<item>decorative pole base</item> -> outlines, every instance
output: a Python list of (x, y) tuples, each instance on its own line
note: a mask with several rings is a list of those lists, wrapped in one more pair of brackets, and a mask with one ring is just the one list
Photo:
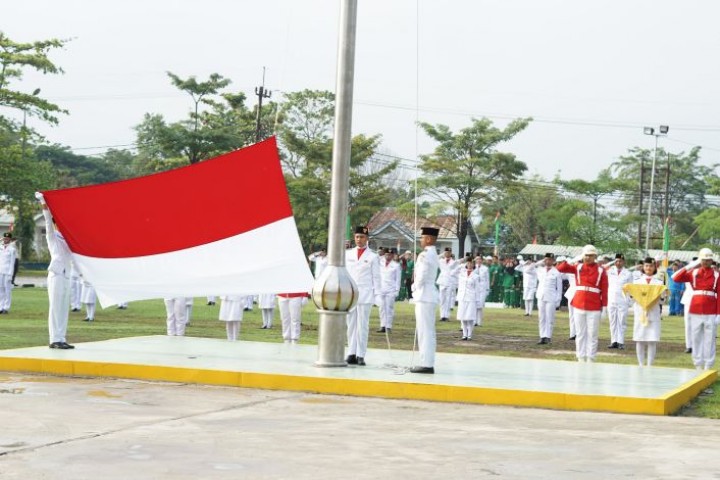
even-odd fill
[(319, 310), (318, 354), (318, 358), (314, 365), (318, 367), (346, 367), (345, 354), (345, 346), (347, 327), (347, 312), (337, 311)]

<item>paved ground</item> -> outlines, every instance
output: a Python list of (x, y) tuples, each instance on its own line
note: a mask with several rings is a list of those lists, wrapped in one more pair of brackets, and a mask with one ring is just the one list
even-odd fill
[(671, 479), (720, 478), (720, 457), (716, 451), (720, 440), (720, 425), (717, 421), (689, 418), (586, 413), (314, 395), (310, 394), (118, 380), (73, 379), (0, 373), (0, 479), (199, 479), (330, 478), (334, 479), (447, 478), (543, 478), (576, 480), (604, 478)]

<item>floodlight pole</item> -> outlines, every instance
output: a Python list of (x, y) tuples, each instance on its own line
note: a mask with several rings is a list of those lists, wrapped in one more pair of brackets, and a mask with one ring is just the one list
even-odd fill
[(338, 41), (334, 138), (332, 160), (332, 173), (328, 241), (328, 264), (313, 285), (312, 298), (319, 312), (318, 357), (315, 365), (321, 367), (347, 367), (344, 356), (344, 349), (346, 334), (346, 320), (348, 312), (356, 304), (358, 296), (358, 288), (345, 267), (344, 236), (347, 218), (348, 203), (354, 69), (357, 7), (357, 0), (342, 0), (340, 11), (340, 25)]
[(655, 132), (655, 128), (644, 127), (644, 133), (655, 137), (655, 141), (650, 181), (649, 199), (647, 219), (646, 230), (645, 255), (649, 257), (650, 235), (650, 228), (651, 222), (652, 206), (656, 165), (658, 144), (658, 137), (662, 135), (665, 136), (670, 128), (666, 126), (660, 126), (659, 132)]

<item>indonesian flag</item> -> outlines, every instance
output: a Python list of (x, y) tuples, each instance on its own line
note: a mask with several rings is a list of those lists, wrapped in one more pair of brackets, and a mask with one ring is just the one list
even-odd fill
[(271, 138), (264, 142), (186, 167), (138, 178), (99, 185), (43, 192), (47, 204), (73, 255), (73, 260), (81, 273), (95, 288), (102, 307), (127, 301), (158, 298), (311, 291), (313, 280), (299, 238), (282, 172), (275, 139)]

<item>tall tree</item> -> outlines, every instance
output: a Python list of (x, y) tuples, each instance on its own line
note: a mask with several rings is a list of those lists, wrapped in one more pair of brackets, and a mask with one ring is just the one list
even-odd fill
[[(49, 123), (58, 124), (57, 114), (68, 112), (59, 106), (45, 99), (39, 95), (40, 89), (16, 90), (12, 89), (12, 83), (22, 81), (24, 71), (30, 69), (46, 74), (60, 74), (64, 71), (49, 59), (50, 50), (62, 48), (69, 40), (52, 39), (27, 43), (15, 42), (0, 31), (0, 105), (21, 110), (27, 115), (37, 117)], [(25, 93), (29, 90), (33, 93)]]
[(472, 125), (454, 134), (447, 125), (419, 124), (425, 133), (439, 143), (432, 154), (422, 156), (420, 167), (426, 175), (422, 182), (423, 190), (430, 194), (453, 212), (456, 218), (456, 231), (462, 256), (468, 229), (468, 221), (476, 210), (485, 202), (490, 202), (497, 198), (510, 183), (521, 176), (527, 169), (526, 163), (516, 159), (514, 154), (496, 151), (499, 145), (512, 139), (529, 125), (531, 118), (513, 120), (503, 129), (496, 128), (490, 119), (472, 119)]
[[(688, 152), (671, 153), (662, 148), (658, 148), (654, 186), (651, 222), (651, 248), (661, 246), (664, 219), (671, 216), (673, 229), (671, 243), (674, 248), (677, 244), (681, 244), (691, 236), (696, 228), (692, 220), (708, 207), (707, 195), (720, 180), (716, 172), (718, 165), (701, 165), (700, 147), (695, 147)], [(625, 220), (644, 231), (646, 227), (650, 176), (650, 172), (654, 151), (635, 147), (629, 150), (629, 154), (620, 158), (618, 162), (611, 165), (610, 170), (624, 195), (621, 205), (626, 208), (628, 213)], [(644, 203), (642, 215), (639, 214), (639, 189), (642, 165), (645, 167), (644, 186)], [(704, 242), (702, 237), (693, 236), (692, 241), (687, 244), (695, 248)], [(669, 171), (668, 196), (665, 195), (665, 183), (668, 166)]]
[[(279, 132), (286, 179), (300, 236), (307, 248), (326, 243), (329, 213), (332, 153), (333, 143), (331, 133), (334, 111), (334, 97), (331, 92), (306, 90), (288, 94), (282, 108), (283, 122)], [(349, 216), (354, 223), (366, 223), (375, 212), (387, 205), (393, 191), (385, 181), (386, 177), (397, 168), (397, 162), (374, 162), (373, 157), (380, 143), (380, 136), (357, 135), (352, 139), (351, 148), (349, 189)]]

